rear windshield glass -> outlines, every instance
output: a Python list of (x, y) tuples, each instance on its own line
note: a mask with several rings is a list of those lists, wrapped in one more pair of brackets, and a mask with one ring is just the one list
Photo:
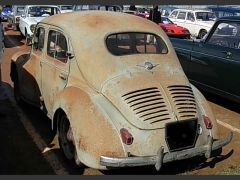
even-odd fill
[(121, 56), (121, 55), (142, 54), (164, 54), (168, 52), (167, 47), (163, 40), (158, 36), (153, 34), (145, 33), (133, 32), (135, 33), (121, 33), (109, 35), (106, 40), (106, 44), (109, 51), (114, 55)]

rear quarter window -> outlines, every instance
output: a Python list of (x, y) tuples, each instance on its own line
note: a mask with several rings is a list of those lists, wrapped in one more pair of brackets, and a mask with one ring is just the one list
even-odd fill
[(158, 36), (153, 34), (145, 33), (116, 33), (118, 34), (113, 34), (109, 35), (106, 39), (106, 44), (107, 48), (111, 54), (118, 56), (136, 54), (166, 54), (168, 51), (167, 47), (164, 41)]

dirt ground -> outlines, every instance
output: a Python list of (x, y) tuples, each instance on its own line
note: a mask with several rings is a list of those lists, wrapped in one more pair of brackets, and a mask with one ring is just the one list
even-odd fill
[(214, 112), (216, 117), (220, 123), (219, 125), (220, 134), (223, 138), (229, 131), (234, 131), (234, 136), (232, 142), (223, 148), (223, 152), (221, 156), (210, 159), (204, 162), (204, 158), (197, 158), (165, 164), (160, 172), (156, 172), (154, 167), (149, 167), (129, 168), (117, 170), (105, 171), (100, 171), (85, 167), (82, 168), (74, 166), (72, 162), (66, 161), (58, 145), (57, 138), (51, 130), (51, 126), (50, 121), (42, 112), (35, 108), (25, 104), (19, 105), (14, 101), (12, 83), (9, 74), (11, 56), (16, 52), (24, 49), (30, 51), (30, 47), (26, 46), (24, 41), (20, 35), (20, 31), (14, 31), (10, 28), (5, 28), (6, 46), (4, 54), (4, 61), (2, 65), (2, 81), (0, 87), (0, 141), (1, 145), (0, 152), (0, 174), (57, 174), (61, 175), (68, 174), (98, 175), (109, 174), (189, 174), (198, 175), (219, 174), (227, 169), (232, 169), (239, 167), (240, 157), (239, 139), (240, 125), (240, 114), (239, 105), (225, 100), (216, 96), (205, 94)]

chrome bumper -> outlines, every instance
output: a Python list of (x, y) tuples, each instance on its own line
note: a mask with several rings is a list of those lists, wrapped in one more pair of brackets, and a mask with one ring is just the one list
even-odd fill
[(111, 157), (101, 156), (100, 159), (100, 163), (102, 166), (111, 167), (131, 167), (138, 166), (155, 165), (156, 169), (156, 170), (160, 170), (161, 167), (163, 163), (171, 162), (173, 161), (186, 159), (197, 156), (204, 155), (204, 153), (207, 159), (211, 156), (211, 152), (220, 148), (226, 145), (232, 140), (233, 134), (231, 131), (226, 138), (219, 140), (213, 142), (213, 140), (211, 136), (208, 137), (208, 142), (206, 145), (194, 148), (183, 150), (182, 151), (170, 152), (164, 154), (164, 149), (161, 147), (158, 151), (156, 156), (133, 157)]

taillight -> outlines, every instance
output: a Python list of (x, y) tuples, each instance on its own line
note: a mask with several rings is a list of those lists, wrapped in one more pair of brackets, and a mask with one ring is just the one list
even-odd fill
[(121, 139), (122, 137), (122, 142), (127, 145), (131, 145), (133, 143), (133, 139), (134, 139), (131, 133), (129, 133), (127, 129), (123, 128), (121, 130), (120, 128)]
[(207, 129), (212, 129), (213, 126), (211, 121), (210, 118), (204, 115), (203, 116), (204, 123)]

